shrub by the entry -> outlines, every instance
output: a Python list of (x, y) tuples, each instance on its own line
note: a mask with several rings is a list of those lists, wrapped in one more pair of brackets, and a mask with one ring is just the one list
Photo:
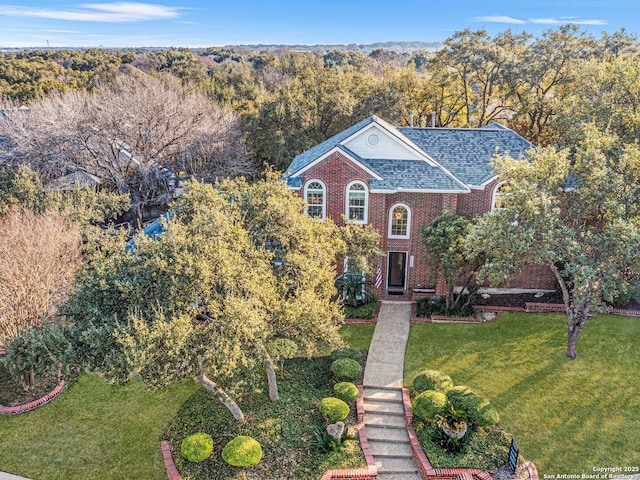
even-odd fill
[(320, 403), (319, 409), (322, 414), (329, 419), (332, 423), (343, 420), (348, 416), (350, 410), (348, 405), (342, 400), (338, 398), (332, 397), (325, 397)]
[(341, 358), (333, 362), (331, 366), (331, 371), (337, 380), (342, 381), (347, 381), (352, 382), (359, 378), (362, 372), (362, 366), (356, 361), (349, 358)]
[(352, 402), (356, 400), (359, 394), (358, 389), (356, 385), (350, 382), (341, 382), (334, 385), (334, 392), (336, 397), (348, 403)]
[(443, 411), (448, 399), (444, 393), (431, 390), (427, 390), (417, 395), (412, 402), (412, 407), (414, 415), (423, 420), (427, 421), (432, 420)]
[(453, 381), (449, 376), (442, 372), (434, 370), (424, 370), (415, 377), (413, 381), (413, 388), (418, 392), (423, 392), (429, 390), (439, 391), (445, 393), (453, 387)]

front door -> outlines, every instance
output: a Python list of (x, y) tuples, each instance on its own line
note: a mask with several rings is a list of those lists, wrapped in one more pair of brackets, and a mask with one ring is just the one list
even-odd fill
[(405, 286), (406, 268), (406, 264), (407, 252), (389, 252), (388, 257), (388, 279), (387, 283), (388, 289), (400, 289), (404, 290)]

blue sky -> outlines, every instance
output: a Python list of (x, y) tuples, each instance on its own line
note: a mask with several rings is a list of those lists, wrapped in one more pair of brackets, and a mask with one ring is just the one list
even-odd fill
[(322, 0), (314, 2), (285, 0), (232, 0), (218, 1), (170, 0), (130, 2), (97, 0), (79, 1), (17, 1), (6, 3), (0, 0), (0, 47), (33, 47), (40, 46), (65, 47), (95, 46), (114, 47), (139, 46), (220, 46), (232, 44), (315, 44), (370, 43), (380, 41), (442, 41), (458, 30), (486, 28), (492, 35), (510, 28), (516, 31), (525, 30), (537, 35), (546, 29), (568, 22), (577, 23), (598, 37), (602, 31), (614, 32), (624, 26), (629, 32), (640, 33), (640, 0), (465, 0), (461, 1), (417, 0)]

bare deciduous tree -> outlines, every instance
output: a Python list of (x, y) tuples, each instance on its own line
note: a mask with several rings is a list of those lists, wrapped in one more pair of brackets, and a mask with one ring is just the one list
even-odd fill
[(174, 79), (148, 76), (141, 78), (131, 75), (121, 75), (112, 83), (100, 85), (95, 93), (69, 92), (51, 95), (30, 110), (0, 116), (0, 136), (5, 136), (4, 154), (14, 162), (29, 164), (46, 179), (79, 170), (95, 175), (108, 185), (131, 196), (132, 214), (140, 218), (143, 207), (153, 198), (160, 203), (171, 200), (171, 189), (168, 183), (173, 171), (208, 176), (226, 177), (253, 173), (244, 148), (239, 116), (210, 100), (196, 89), (183, 86)]
[(29, 210), (21, 210), (17, 209), (0, 218), (0, 346), (7, 343), (9, 339), (16, 336), (22, 327), (36, 324), (51, 314), (52, 310), (71, 286), (75, 272), (79, 269), (81, 261), (81, 235), (79, 229), (58, 214), (51, 212), (39, 214)]

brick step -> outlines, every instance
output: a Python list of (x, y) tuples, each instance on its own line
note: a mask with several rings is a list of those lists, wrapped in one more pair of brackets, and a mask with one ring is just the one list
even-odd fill
[(400, 402), (381, 402), (377, 401), (365, 400), (364, 403), (364, 408), (365, 412), (372, 412), (388, 414), (395, 414), (403, 416), (404, 414), (404, 405)]
[(368, 425), (367, 424), (366, 429), (367, 437), (369, 441), (380, 440), (384, 440), (390, 442), (408, 442), (408, 436), (404, 428), (387, 428), (382, 426)]
[(406, 474), (411, 473), (418, 474), (418, 469), (412, 459), (408, 458), (382, 458), (378, 459), (374, 457), (378, 470), (378, 474)]
[(377, 440), (369, 440), (370, 449), (372, 454), (377, 461), (383, 458), (407, 458), (411, 459), (413, 458), (411, 449), (408, 441), (403, 443), (397, 442), (389, 442)]
[(372, 426), (378, 426), (401, 428), (406, 428), (404, 417), (399, 415), (392, 415), (376, 413), (365, 413), (364, 418), (364, 422), (367, 427)]

